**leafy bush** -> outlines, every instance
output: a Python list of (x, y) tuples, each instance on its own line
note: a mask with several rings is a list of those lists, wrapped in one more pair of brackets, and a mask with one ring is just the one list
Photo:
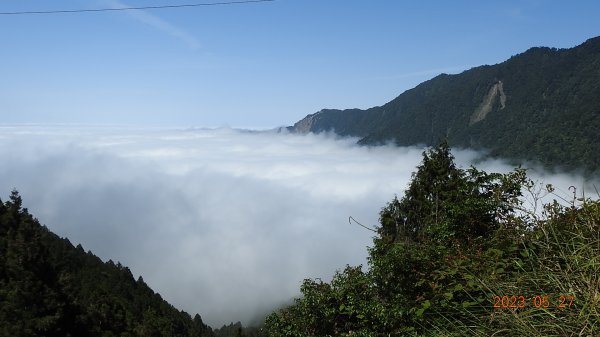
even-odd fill
[(382, 209), (373, 245), (369, 250), (369, 269), (364, 273), (360, 267), (348, 267), (337, 272), (329, 284), (320, 280), (305, 280), (301, 288), (302, 297), (289, 307), (271, 314), (266, 320), (266, 329), (270, 336), (506, 336), (600, 336), (600, 205), (599, 201), (581, 200), (578, 206), (565, 207), (556, 202), (545, 205), (543, 216), (538, 216), (523, 206), (522, 191), (534, 186), (521, 168), (506, 174), (482, 172), (474, 168), (460, 169), (455, 166), (448, 145), (444, 142), (423, 154), (423, 162), (417, 169), (405, 194), (401, 199), (395, 198)]

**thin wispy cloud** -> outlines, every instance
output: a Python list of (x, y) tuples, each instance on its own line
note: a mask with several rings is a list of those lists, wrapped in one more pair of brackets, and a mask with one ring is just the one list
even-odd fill
[(513, 7), (511, 8), (507, 8), (504, 12), (507, 18), (518, 21), (524, 21), (530, 19), (525, 12), (523, 8), (517, 7)]
[[(198, 50), (201, 48), (201, 44), (196, 37), (184, 29), (176, 26), (161, 18), (146, 11), (140, 10), (133, 10), (125, 12), (125, 14), (142, 23), (161, 31), (161, 32), (179, 40), (192, 50)], [(115, 0), (105, 2), (110, 6), (117, 8), (125, 8), (130, 6), (122, 2)]]

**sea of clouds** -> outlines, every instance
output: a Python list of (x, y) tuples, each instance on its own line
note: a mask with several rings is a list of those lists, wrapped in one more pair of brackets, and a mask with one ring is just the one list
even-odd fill
[[(379, 210), (397, 194), (401, 196), (421, 158), (422, 147), (358, 147), (353, 138), (338, 138), (331, 135), (301, 135), (271, 132), (256, 132), (228, 129), (146, 129), (106, 127), (44, 126), (0, 126), (0, 195), (4, 201), (14, 187), (22, 194), (25, 206), (49, 229), (107, 260), (119, 261), (175, 306), (192, 314), (198, 313), (214, 327), (237, 320), (248, 323), (299, 294), (299, 286), (304, 278), (330, 279), (336, 269), (365, 263), (373, 233), (348, 222), (349, 215), (371, 228), (377, 224)], [(557, 185), (559, 192), (568, 199), (570, 185), (591, 187), (591, 182), (580, 176), (548, 173), (534, 168), (532, 177)], [(460, 167), (468, 167), (472, 162), (484, 170), (506, 172), (513, 168), (500, 160), (478, 161), (479, 155), (473, 151), (453, 150)]]

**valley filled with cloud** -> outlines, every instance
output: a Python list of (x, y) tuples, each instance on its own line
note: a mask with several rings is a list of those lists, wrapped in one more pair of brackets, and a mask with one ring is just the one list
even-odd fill
[[(304, 135), (227, 129), (178, 129), (52, 126), (1, 126), (0, 131), (0, 195), (4, 201), (14, 187), (20, 192), (29, 211), (51, 230), (101, 257), (128, 266), (136, 278), (142, 274), (146, 283), (172, 304), (192, 314), (199, 313), (207, 323), (216, 326), (233, 321), (249, 322), (298, 295), (299, 286), (304, 278), (329, 279), (334, 271), (347, 265), (365, 264), (372, 233), (348, 221), (349, 215), (369, 227), (376, 226), (380, 209), (396, 195), (401, 196), (421, 158), (422, 147), (359, 147), (353, 138), (338, 138), (332, 135)], [(570, 174), (553, 174), (534, 168), (530, 176), (546, 183), (553, 183), (567, 200), (571, 185), (589, 188), (594, 183)], [(478, 160), (479, 154), (473, 151), (453, 150), (459, 166), (466, 167), (475, 162), (483, 170), (505, 172), (513, 168), (500, 160)]]

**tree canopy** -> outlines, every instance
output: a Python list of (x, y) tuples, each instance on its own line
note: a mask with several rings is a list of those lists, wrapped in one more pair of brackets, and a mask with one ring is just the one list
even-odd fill
[[(456, 167), (447, 142), (441, 142), (438, 146), (426, 151), (405, 193), (400, 199), (396, 197), (381, 210), (379, 225), (369, 251), (368, 268), (348, 266), (335, 274), (331, 282), (306, 279), (301, 288), (302, 297), (296, 299), (294, 304), (269, 316), (265, 325), (271, 336), (484, 336), (497, 335), (559, 336), (572, 335), (574, 331), (586, 336), (598, 335), (600, 331), (600, 273), (600, 226), (600, 202), (582, 199), (580, 207), (565, 208), (557, 203), (547, 204), (544, 218), (528, 216), (523, 205), (522, 192), (534, 186), (522, 168), (505, 174), (483, 172), (473, 167), (466, 169)], [(567, 298), (576, 298), (575, 304), (560, 307)], [(514, 296), (513, 308), (508, 304)]]

